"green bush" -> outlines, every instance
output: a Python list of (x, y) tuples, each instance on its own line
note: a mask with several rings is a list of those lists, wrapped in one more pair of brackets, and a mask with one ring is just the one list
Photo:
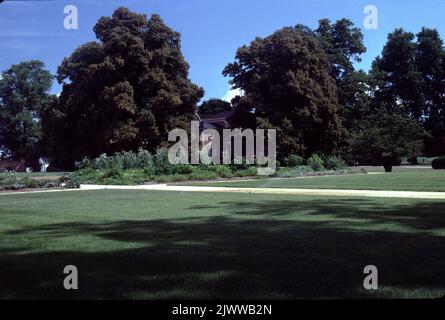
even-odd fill
[(325, 169), (323, 163), (323, 161), (318, 155), (314, 154), (307, 160), (307, 165), (311, 167), (314, 171), (321, 171)]
[(242, 170), (239, 170), (233, 173), (238, 177), (248, 177), (257, 176), (257, 167), (251, 166), (247, 168)]
[(284, 160), (284, 164), (289, 167), (295, 167), (302, 166), (304, 163), (304, 159), (301, 157), (297, 155), (291, 154)]
[(78, 169), (82, 170), (87, 169), (93, 169), (95, 167), (95, 163), (86, 157), (85, 158), (84, 157), (78, 167)]
[(217, 173), (216, 172), (201, 170), (195, 170), (194, 172), (188, 175), (189, 179), (192, 180), (211, 180), (215, 179), (219, 177)]
[(111, 168), (111, 159), (105, 154), (101, 154), (99, 157), (94, 160), (94, 166), (96, 169), (103, 170), (107, 170)]
[(141, 149), (138, 153), (139, 164), (146, 174), (151, 175), (155, 173), (154, 160), (152, 155), (147, 150), (143, 150)]
[[(154, 174), (155, 170), (154, 167), (154, 160), (152, 155), (148, 151), (140, 149), (137, 153), (133, 152), (126, 152), (126, 151), (117, 153), (112, 156), (108, 156), (105, 154), (101, 154), (100, 156), (93, 160), (86, 158), (82, 160), (78, 167), (79, 170), (91, 169), (100, 170), (108, 170), (112, 169), (121, 171), (122, 170), (143, 169), (150, 174)], [(167, 155), (167, 161), (168, 159), (168, 153)]]
[(5, 190), (19, 190), (27, 188), (45, 188), (56, 187), (59, 185), (59, 181), (57, 181), (46, 179), (35, 179), (28, 177), (21, 177), (14, 174), (10, 174), (8, 175), (4, 175), (0, 176), (0, 189)]
[(215, 171), (218, 175), (219, 176), (224, 178), (228, 178), (233, 177), (234, 174), (233, 173), (230, 167), (226, 165), (216, 165), (215, 167), (214, 165)]
[(341, 170), (346, 168), (347, 166), (345, 161), (338, 157), (332, 156), (330, 157), (328, 157), (325, 161), (325, 165), (326, 169), (331, 170)]
[(166, 183), (177, 182), (182, 181), (189, 180), (189, 177), (186, 175), (174, 174), (176, 175), (162, 175), (154, 177), (154, 181), (160, 183)]
[(445, 169), (445, 156), (440, 156), (442, 157), (437, 158), (432, 161), (432, 168), (436, 170), (443, 169)]
[[(241, 157), (241, 158), (234, 159), (232, 160), (232, 164), (229, 165), (232, 171), (234, 172), (247, 169), (248, 167), (252, 166), (251, 164), (247, 164), (246, 158), (245, 157)], [(234, 163), (236, 162), (241, 162), (238, 164)]]
[(80, 188), (81, 181), (77, 175), (72, 175), (66, 179), (64, 183), (65, 183), (65, 188), (74, 189)]
[(173, 174), (175, 165), (170, 163), (169, 159), (168, 158), (168, 150), (164, 148), (160, 149), (159, 148), (154, 158), (154, 170), (156, 175), (166, 175)]
[(188, 164), (176, 164), (178, 165), (174, 165), (172, 171), (173, 174), (191, 174), (194, 170), (193, 166)]

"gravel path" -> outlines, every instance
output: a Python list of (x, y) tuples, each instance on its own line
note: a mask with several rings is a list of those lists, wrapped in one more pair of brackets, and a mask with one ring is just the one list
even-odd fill
[(245, 188), (223, 187), (188, 186), (178, 185), (156, 184), (150, 185), (126, 186), (98, 185), (81, 185), (81, 189), (46, 190), (19, 192), (12, 192), (0, 193), (0, 196), (37, 193), (60, 192), (69, 192), (91, 190), (146, 190), (163, 191), (186, 192), (207, 192), (230, 193), (272, 194), (295, 195), (330, 196), (353, 197), (397, 198), (432, 199), (438, 199), (445, 200), (445, 192), (427, 192), (405, 191), (387, 191), (365, 190), (351, 190), (329, 189), (299, 189), (277, 188)]
[(245, 188), (223, 187), (188, 186), (186, 186), (160, 184), (154, 185), (128, 186), (114, 186), (92, 185), (82, 185), (80, 190), (101, 190), (105, 189), (118, 190), (148, 190), (186, 192), (211, 192), (242, 193), (271, 194), (298, 195), (334, 196), (351, 197), (366, 197), (389, 198), (405, 198), (428, 199), (445, 199), (445, 192), (426, 192), (404, 191), (387, 191), (365, 190), (314, 189), (298, 189), (276, 188)]

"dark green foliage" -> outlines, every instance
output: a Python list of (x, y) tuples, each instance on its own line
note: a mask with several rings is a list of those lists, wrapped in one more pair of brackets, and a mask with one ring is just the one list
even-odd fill
[(355, 153), (360, 160), (359, 163), (370, 162), (373, 164), (383, 165), (386, 171), (391, 171), (392, 166), (399, 164), (402, 157), (411, 157), (415, 156), (421, 152), (423, 145), (423, 140), (427, 135), (424, 129), (418, 124), (407, 116), (397, 113), (389, 113), (382, 108), (378, 113), (372, 115), (362, 122), (362, 126), (360, 131), (356, 132), (351, 141), (351, 145)]
[[(223, 178), (229, 178), (233, 176), (234, 174), (232, 170), (229, 166), (225, 165), (215, 165), (214, 167), (215, 171), (218, 175), (219, 176)], [(253, 174), (256, 175), (256, 174), (257, 173)]]
[(423, 28), (416, 36), (412, 33), (401, 29), (397, 29), (388, 35), (388, 40), (382, 52), (382, 56), (375, 59), (370, 75), (372, 88), (376, 88), (372, 104), (373, 108), (386, 107), (389, 111), (398, 109), (424, 126), (433, 135), (426, 142), (426, 153), (433, 155), (442, 154), (445, 146), (445, 52), (442, 40), (437, 29)]
[(366, 48), (363, 43), (363, 35), (360, 28), (355, 27), (353, 23), (348, 19), (342, 19), (332, 23), (327, 19), (323, 19), (319, 21), (319, 26), (317, 30), (315, 30), (315, 34), (319, 40), (321, 45), (326, 53), (331, 64), (331, 74), (340, 84), (342, 79), (345, 79), (346, 76), (354, 71), (353, 63), (361, 61), (360, 55), (366, 52)]
[(438, 169), (445, 169), (445, 156), (440, 156), (442, 157), (437, 158), (432, 161), (432, 168), (437, 170)]
[(42, 136), (42, 124), (41, 119), (43, 111), (50, 100), (49, 92), (52, 83), (53, 77), (44, 67), (43, 61), (32, 60), (14, 65), (2, 72), (0, 79), (0, 149), (4, 149), (8, 150), (13, 158), (18, 159), (24, 158), (28, 165), (34, 166), (40, 151), (40, 140)]
[(148, 151), (144, 150), (140, 150), (136, 153), (132, 152), (119, 152), (112, 156), (108, 156), (105, 154), (100, 155), (99, 157), (93, 160), (87, 159), (89, 158), (84, 158), (79, 165), (77, 169), (86, 169), (107, 170), (111, 169), (120, 170), (139, 169), (143, 169), (152, 174), (154, 173), (154, 160), (152, 155)]
[(324, 166), (323, 160), (318, 155), (314, 154), (307, 160), (307, 165), (313, 169), (315, 171), (321, 171), (325, 169)]
[(36, 179), (29, 177), (18, 176), (14, 174), (0, 174), (0, 190), (18, 190), (30, 188), (52, 188), (60, 186), (60, 181), (56, 180), (44, 179)]
[(347, 166), (345, 161), (338, 157), (332, 156), (330, 157), (329, 157), (324, 161), (324, 165), (326, 169), (331, 170), (338, 170), (345, 169)]
[(335, 81), (330, 74), (330, 64), (317, 39), (313, 36), (297, 28), (284, 28), (265, 38), (257, 38), (247, 46), (243, 46), (237, 50), (235, 62), (231, 63), (224, 69), (223, 74), (232, 78), (231, 83), (234, 87), (242, 90), (245, 94), (232, 100), (235, 110), (233, 118), (233, 125), (245, 128), (277, 128), (278, 157), (284, 157), (291, 153), (303, 155), (319, 151), (329, 153), (335, 150), (343, 132), (338, 113), (337, 89)]
[(62, 181), (68, 185), (65, 187), (78, 187), (80, 183), (89, 184), (109, 184), (123, 185), (142, 184), (145, 182), (173, 182), (189, 180), (210, 180), (218, 178), (228, 178), (236, 176), (257, 176), (257, 167), (245, 164), (245, 158), (242, 165), (207, 165), (171, 164), (168, 159), (168, 149), (160, 148), (154, 157), (147, 151), (141, 150), (137, 153), (129, 152), (123, 152), (117, 153), (113, 156), (108, 156), (104, 153), (92, 161), (85, 157), (79, 165), (78, 170)]
[(304, 161), (305, 162), (303, 158), (297, 155), (293, 154), (292, 154), (285, 158), (284, 161), (284, 165), (286, 165), (288, 167), (296, 167), (304, 165)]
[(332, 23), (327, 19), (323, 19), (319, 21), (319, 26), (314, 32), (327, 56), (331, 66), (331, 75), (336, 80), (339, 103), (340, 107), (339, 111), (345, 128), (349, 131), (355, 124), (355, 120), (360, 119), (368, 107), (369, 98), (367, 92), (367, 74), (361, 70), (355, 72), (353, 64), (361, 61), (361, 55), (366, 52), (366, 48), (363, 42), (363, 35), (360, 28), (355, 27), (353, 23), (348, 19), (342, 19)]
[(70, 57), (64, 59), (58, 70), (58, 81), (64, 85), (58, 110), (64, 119), (58, 144), (64, 146), (63, 150), (59, 150), (58, 161), (67, 165), (85, 156), (95, 157), (102, 153), (113, 153), (124, 150), (136, 150), (141, 147), (153, 151), (167, 141), (168, 131), (176, 127), (185, 128), (195, 116), (197, 103), (203, 95), (203, 90), (187, 79), (189, 66), (181, 53), (180, 34), (167, 27), (158, 15), (154, 15), (149, 19), (144, 15), (134, 13), (125, 8), (118, 8), (111, 17), (102, 17), (93, 29), (99, 41), (87, 43), (75, 50)]
[(205, 115), (209, 114), (213, 114), (221, 112), (228, 112), (233, 110), (231, 104), (223, 100), (219, 99), (212, 99), (205, 101), (200, 105), (198, 110), (199, 114)]
[(169, 159), (168, 158), (168, 149), (163, 148), (158, 150), (154, 158), (155, 174), (158, 175), (163, 175), (174, 174), (174, 171), (175, 165), (170, 163)]

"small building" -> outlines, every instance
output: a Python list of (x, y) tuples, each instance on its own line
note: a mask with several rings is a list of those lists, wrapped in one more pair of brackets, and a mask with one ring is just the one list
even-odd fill
[[(206, 115), (200, 115), (200, 133), (207, 129), (216, 129), (220, 134), (220, 138), (222, 135), (223, 129), (231, 129), (229, 118), (234, 114), (233, 110), (228, 112), (222, 112), (214, 114)], [(205, 135), (202, 137), (203, 145), (205, 146), (210, 143), (215, 138), (210, 135)]]

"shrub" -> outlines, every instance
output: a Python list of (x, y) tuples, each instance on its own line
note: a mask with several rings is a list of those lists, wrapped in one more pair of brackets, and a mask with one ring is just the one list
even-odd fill
[(328, 157), (325, 161), (325, 165), (326, 169), (331, 170), (338, 170), (345, 169), (347, 166), (345, 162), (345, 161), (338, 157), (332, 156), (330, 157)]
[(164, 148), (160, 148), (157, 152), (154, 159), (154, 170), (156, 175), (164, 175), (173, 174), (174, 172), (174, 165), (169, 162), (168, 155), (168, 150)]
[(187, 176), (192, 180), (211, 180), (215, 179), (219, 177), (217, 173), (216, 172), (201, 170), (195, 170), (194, 172)]
[(178, 165), (174, 165), (172, 171), (173, 174), (191, 174), (194, 170), (193, 166), (188, 164), (176, 164)]
[(101, 154), (99, 157), (94, 160), (94, 167), (97, 169), (102, 170), (106, 170), (111, 168), (111, 162), (109, 158), (106, 154)]
[[(233, 159), (232, 164), (230, 164), (230, 167), (233, 172), (241, 170), (244, 170), (251, 166), (249, 163), (248, 165), (245, 157), (243, 157), (239, 158)], [(236, 162), (241, 162), (238, 164), (234, 163)]]
[(178, 174), (174, 175), (164, 175), (156, 176), (154, 179), (155, 182), (162, 183), (166, 183), (175, 182), (184, 181), (189, 179), (187, 175), (183, 175)]
[(318, 156), (319, 155), (313, 154), (307, 161), (307, 165), (311, 167), (314, 171), (320, 171), (324, 170), (323, 160)]
[(105, 172), (102, 177), (104, 179), (110, 178), (113, 179), (120, 179), (122, 178), (122, 174), (121, 170), (118, 169), (114, 167), (113, 168), (106, 171)]
[(296, 167), (300, 166), (304, 164), (304, 159), (301, 157), (297, 155), (291, 154), (284, 160), (284, 164), (289, 167)]
[(215, 171), (220, 177), (226, 178), (233, 177), (234, 174), (233, 173), (230, 167), (226, 165), (216, 165), (215, 167), (214, 165)]
[(78, 169), (82, 170), (83, 169), (91, 169), (95, 167), (95, 166), (94, 162), (89, 159), (86, 156), (85, 159), (84, 157), (78, 167)]
[(80, 188), (80, 184), (81, 184), (79, 177), (75, 175), (71, 175), (65, 183), (65, 188), (74, 189)]
[(440, 156), (442, 157), (437, 158), (432, 161), (432, 168), (436, 170), (441, 169), (445, 169), (445, 156)]
[(138, 153), (138, 159), (142, 169), (144, 169), (144, 172), (147, 174), (151, 175), (155, 173), (154, 160), (152, 155), (146, 150), (142, 150), (141, 148)]
[(46, 188), (55, 187), (59, 185), (58, 181), (56, 181), (45, 179), (35, 179), (28, 177), (21, 177), (11, 174), (1, 177), (0, 178), (0, 188), (3, 190), (19, 190), (27, 188), (41, 188), (45, 187)]
[(241, 177), (247, 177), (256, 176), (257, 174), (257, 168), (253, 166), (251, 166), (245, 169), (236, 171), (235, 174), (236, 176)]

